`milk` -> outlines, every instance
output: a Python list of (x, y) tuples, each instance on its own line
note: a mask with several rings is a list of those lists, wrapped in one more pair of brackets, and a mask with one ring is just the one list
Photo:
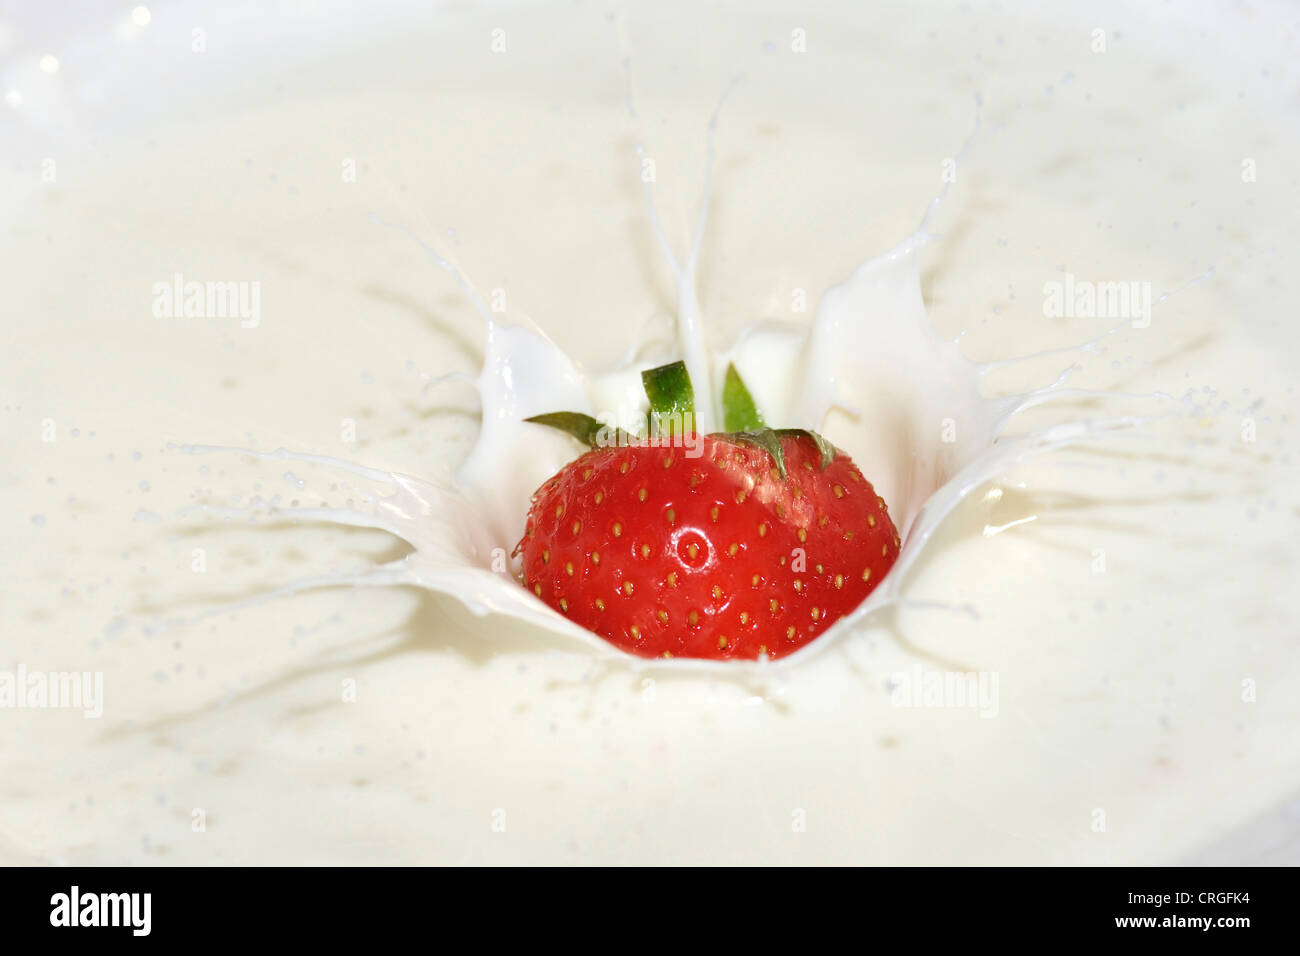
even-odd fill
[[(1145, 67), (1123, 55), (1147, 35), (1139, 24), (1102, 55), (1069, 23), (1023, 37), (977, 15), (928, 41), (924, 22), (901, 18), (890, 41), (832, 41), (831, 23), (808, 23), (808, 54), (787, 53), (790, 25), (780, 12), (750, 20), (726, 69), (696, 67), (656, 68), (672, 30), (648, 21), (582, 20), (591, 36), (626, 35), (598, 76), (556, 69), (526, 38), (548, 36), (542, 17), (471, 15), (440, 33), (414, 28), (373, 55), (300, 71), (279, 94), (246, 92), (237, 116), (210, 109), (102, 153), (56, 149), (57, 183), (40, 183), (37, 135), (5, 194), (22, 198), (4, 233), (6, 510), (2, 614), (12, 670), (103, 674), (103, 716), (32, 708), (1, 711), (5, 859), (74, 862), (667, 862), (1173, 862), (1187, 858), (1297, 791), (1292, 415), (1284, 314), (1297, 288), (1286, 262), (1294, 200), (1276, 175), (1240, 182), (1240, 143), (1259, 143), (1263, 120), (1237, 113), (1216, 143), (1193, 152), (1176, 108), (1190, 82), (1176, 69), (1151, 82), (1140, 163), (1111, 139)], [(534, 411), (623, 409), (636, 368), (691, 345), (713, 374), (734, 359), (772, 420), (822, 426), (881, 489), (906, 535), (906, 552), (871, 608), (784, 662), (714, 666), (633, 661), (556, 618), (493, 563), (520, 535), (528, 492), (575, 452), (568, 438), (512, 425)], [(746, 72), (718, 115), (710, 210), (693, 275), (698, 319), (684, 343), (667, 319), (692, 313), (648, 219), (640, 160), (654, 158), (662, 243), (684, 264), (695, 247), (711, 114), (737, 71)], [(259, 282), (259, 320), (153, 315), (152, 287), (179, 274), (198, 282)], [(1150, 327), (1101, 316), (1044, 315), (1045, 285), (1075, 281), (1151, 281)], [(975, 99), (942, 78), (972, 65), (971, 48), (1005, 65), (984, 87), (983, 125), (922, 237), (916, 229), (974, 121)], [(412, 236), (477, 287), (484, 316)], [(1063, 400), (1005, 415), (1048, 387)], [(636, 118), (625, 101), (622, 52), (630, 56)], [(1286, 150), (1263, 146), (1260, 169), (1280, 169)], [(495, 25), (513, 52), (488, 60)], [(1065, 402), (1070, 388), (1124, 394)], [(1067, 348), (1010, 366), (986, 363)]]

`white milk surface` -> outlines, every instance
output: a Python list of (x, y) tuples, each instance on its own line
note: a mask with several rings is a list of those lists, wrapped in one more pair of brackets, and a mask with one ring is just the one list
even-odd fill
[[(1294, 44), (1266, 13), (1220, 22), (1189, 7), (1182, 25), (1120, 6), (1027, 17), (944, 4), (791, 15), (780, 4), (676, 10), (589, 4), (551, 14), (499, 6), (242, 13), (159, 3), (146, 27), (131, 23), (4, 23), (0, 305), (0, 863), (1143, 863), (1300, 861), (1296, 422), (1297, 92)], [(621, 407), (629, 378), (600, 371), (684, 355), (704, 365), (735, 357), (764, 407), (824, 433), (851, 454), (908, 530), (906, 574), (886, 580), (879, 605), (778, 666), (632, 662), (578, 633), (490, 565), (522, 532), (528, 493), (576, 450), (563, 436), (533, 435), (510, 418), (586, 401), (594, 412)], [(683, 265), (696, 237), (711, 119), (720, 105), (693, 307), (662, 254), (642, 191), (647, 168), (664, 241)], [(239, 315), (191, 317), (164, 293), (178, 282), (232, 282), (249, 308)], [(1127, 313), (1049, 306), (1052, 293), (1136, 282)], [(85, 673), (94, 701), (38, 707), (33, 688), (50, 672)], [(1012, 417), (994, 445), (997, 400), (1058, 384), (1059, 396)], [(924, 244), (822, 297), (910, 236), (943, 189)], [(480, 294), (494, 333), (436, 256), (460, 267)], [(699, 336), (672, 335), (677, 314), (697, 320)], [(1047, 352), (985, 374), (975, 365)]]

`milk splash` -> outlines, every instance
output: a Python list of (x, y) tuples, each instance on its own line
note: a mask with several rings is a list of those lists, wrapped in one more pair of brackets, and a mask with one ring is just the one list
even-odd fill
[[(1128, 323), (1078, 346), (994, 362), (970, 363), (960, 349), (960, 338), (942, 339), (929, 320), (921, 295), (919, 253), (935, 237), (927, 228), (948, 187), (932, 199), (917, 231), (887, 252), (860, 264), (846, 280), (824, 292), (810, 327), (763, 322), (746, 327), (729, 349), (710, 349), (696, 291), (696, 267), (706, 228), (718, 112), (709, 120), (704, 188), (689, 254), (679, 262), (660, 227), (651, 185), (644, 185), (651, 226), (675, 279), (678, 307), (675, 350), (647, 356), (641, 341), (616, 368), (589, 374), (557, 347), (535, 323), (509, 324), (497, 320), (459, 267), (399, 226), (373, 220), (414, 240), (435, 265), (452, 275), (481, 318), (487, 349), (478, 377), (450, 376), (431, 381), (469, 380), (481, 399), (482, 423), (473, 447), (450, 480), (437, 482), (284, 449), (268, 452), (216, 446), (177, 446), (190, 453), (222, 451), (327, 465), (388, 486), (389, 494), (364, 496), (365, 508), (197, 507), (225, 518), (267, 512), (389, 531), (414, 548), (405, 558), (353, 574), (321, 575), (293, 582), (255, 600), (329, 586), (410, 585), (453, 596), (477, 615), (499, 614), (572, 638), (598, 657), (641, 669), (785, 668), (824, 650), (884, 608), (911, 603), (903, 595), (908, 575), (945, 519), (978, 487), (1029, 457), (1139, 424), (1135, 417), (1073, 420), (1010, 439), (1002, 432), (1020, 410), (1060, 399), (1113, 394), (1064, 387), (1074, 367), (1043, 388), (999, 398), (985, 398), (980, 383), (997, 368), (1058, 352), (1099, 351), (1101, 341)], [(608, 408), (644, 410), (640, 371), (683, 357), (702, 400), (697, 411), (701, 431), (716, 430), (719, 398), (712, 386), (734, 362), (767, 420), (785, 427), (816, 429), (849, 454), (887, 502), (902, 536), (902, 550), (891, 571), (860, 606), (807, 646), (774, 662), (644, 659), (624, 654), (540, 601), (522, 586), (506, 557), (519, 537), (532, 492), (579, 452), (572, 439), (524, 419), (560, 409), (595, 415)], [(962, 162), (971, 140), (956, 156)]]

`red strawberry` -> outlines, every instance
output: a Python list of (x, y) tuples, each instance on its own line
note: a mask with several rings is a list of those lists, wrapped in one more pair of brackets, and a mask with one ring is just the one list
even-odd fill
[[(714, 659), (780, 657), (802, 647), (863, 601), (893, 565), (901, 544), (884, 502), (850, 459), (813, 433), (754, 429), (735, 434), (678, 436), (671, 446), (619, 436), (632, 444), (595, 448), (564, 467), (534, 494), (523, 538), (517, 546), (525, 586), (547, 604), (626, 651), (642, 656), (679, 656)], [(731, 369), (727, 385), (728, 423), (761, 424), (746, 391), (738, 405), (735, 390), (745, 388)], [(537, 418), (593, 441), (599, 422), (563, 412)], [(653, 407), (665, 408), (648, 377), (669, 369), (686, 382), (685, 400), (677, 394), (674, 409), (690, 408), (689, 382), (678, 364), (646, 374)]]
[(848, 457), (840, 452), (823, 470), (821, 452), (812, 437), (780, 437), (787, 473), (783, 478), (768, 451), (715, 436), (694, 436), (704, 454), (686, 458), (687, 447), (655, 447), (647, 444), (592, 450), (565, 467), (535, 494), (520, 546), (525, 585), (550, 606), (634, 655), (753, 659), (763, 654), (774, 659), (802, 647), (858, 605), (882, 579), (898, 555), (899, 539), (882, 500)]

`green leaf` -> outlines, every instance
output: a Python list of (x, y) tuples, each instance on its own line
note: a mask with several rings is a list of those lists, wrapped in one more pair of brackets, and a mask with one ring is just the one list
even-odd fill
[(755, 447), (766, 452), (772, 459), (782, 480), (787, 476), (784, 452), (780, 439), (787, 437), (810, 438), (816, 445), (820, 454), (820, 466), (822, 471), (833, 461), (837, 451), (833, 445), (817, 432), (804, 429), (780, 429), (760, 428), (735, 432), (719, 433), (709, 436), (718, 440)]
[(779, 474), (783, 480), (786, 476), (784, 452), (777, 433), (767, 427), (761, 429), (718, 435), (714, 437), (734, 443), (748, 445), (767, 452), (775, 464)]
[(807, 437), (814, 441), (820, 453), (821, 458), (820, 463), (821, 470), (825, 470), (833, 461), (837, 452), (836, 447), (815, 431), (803, 429), (779, 429), (775, 434), (782, 436)]
[(657, 422), (659, 433), (672, 433), (679, 421), (685, 431), (693, 431), (695, 423), (693, 388), (684, 362), (679, 361), (641, 372), (643, 385), (650, 404), (650, 423), (653, 431)]
[(724, 415), (724, 427), (727, 432), (734, 433), (757, 430), (764, 427), (764, 421), (748, 389), (733, 363), (729, 364), (724, 380), (722, 396)]
[(636, 436), (631, 435), (623, 430), (611, 427), (588, 415), (572, 412), (557, 412), (528, 417), (525, 421), (558, 429), (571, 435), (591, 448), (620, 444), (628, 444), (637, 440)]

